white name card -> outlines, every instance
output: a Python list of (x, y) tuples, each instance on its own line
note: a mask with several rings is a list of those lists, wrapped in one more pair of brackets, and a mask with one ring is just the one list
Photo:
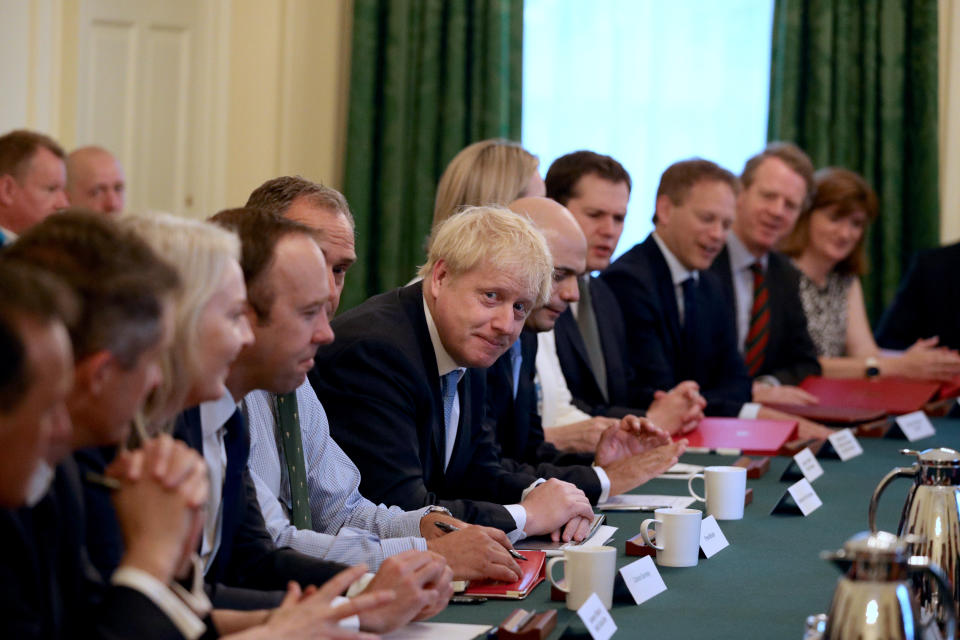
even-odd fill
[(617, 629), (617, 627), (612, 618), (597, 595), (594, 592), (577, 611), (577, 614), (583, 622), (591, 636), (595, 640), (609, 640)]
[(807, 481), (812, 482), (818, 478), (824, 473), (823, 469), (808, 446), (792, 457), (800, 469)]
[(620, 573), (631, 594), (638, 605), (667, 590), (666, 586), (651, 556), (646, 556), (621, 568)]
[(710, 515), (702, 520), (701, 525), (700, 546), (707, 558), (710, 558), (721, 550), (730, 545), (722, 532), (714, 516)]
[(827, 438), (842, 461), (846, 461), (862, 454), (863, 450), (861, 446), (851, 430), (848, 428), (833, 433)]
[(927, 416), (923, 411), (917, 411), (894, 418), (897, 424), (908, 440), (912, 442), (921, 439), (935, 435), (935, 430), (931, 422)]
[(788, 491), (798, 506), (803, 516), (807, 516), (821, 506), (822, 502), (807, 479), (802, 479), (789, 487)]

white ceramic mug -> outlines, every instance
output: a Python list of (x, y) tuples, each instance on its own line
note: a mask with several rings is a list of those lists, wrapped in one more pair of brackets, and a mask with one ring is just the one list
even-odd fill
[[(609, 546), (594, 546), (592, 547), (574, 547), (565, 549), (562, 557), (551, 558), (546, 565), (546, 575), (551, 584), (566, 593), (566, 607), (571, 610), (578, 610), (592, 594), (596, 593), (606, 609), (610, 610), (612, 603), (613, 584), (616, 572), (616, 548)], [(563, 582), (558, 583), (553, 576), (553, 566), (561, 562), (566, 563)]]
[[(640, 532), (646, 544), (657, 550), (655, 562), (659, 565), (673, 567), (689, 567), (698, 565), (700, 541), (700, 528), (702, 512), (696, 509), (683, 509), (664, 507), (655, 510), (655, 518), (646, 519), (641, 523)], [(655, 540), (650, 540), (648, 528), (655, 523), (656, 536)]]
[[(688, 481), (688, 489), (690, 493), (696, 500), (706, 503), (707, 514), (714, 516), (716, 520), (738, 520), (743, 518), (747, 474), (745, 468), (732, 466), (707, 466), (701, 474), (693, 474)], [(704, 480), (704, 497), (698, 495), (693, 488), (693, 482), (697, 477)]]

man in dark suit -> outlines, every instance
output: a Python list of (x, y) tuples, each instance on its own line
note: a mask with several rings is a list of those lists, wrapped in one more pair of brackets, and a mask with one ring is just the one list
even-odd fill
[(955, 350), (960, 349), (960, 282), (956, 275), (960, 272), (960, 242), (916, 254), (902, 281), (895, 298), (880, 320), (876, 334), (878, 344), (882, 347), (892, 349), (907, 349), (918, 340), (935, 336), (939, 338), (938, 344)]
[(464, 521), (498, 527), (514, 537), (550, 533), (567, 538), (585, 536), (592, 513), (586, 496), (572, 485), (553, 479), (534, 487), (537, 478), (525, 473), (511, 473), (501, 465), (491, 431), (483, 428), (485, 385), (484, 372), (517, 338), (529, 311), (546, 300), (552, 264), (542, 236), (527, 221), (504, 209), (477, 207), (451, 218), (436, 231), (427, 264), (422, 268), (423, 282), (382, 294), (333, 320), (337, 341), (320, 349), (310, 379), (329, 416), (333, 436), (362, 472), (361, 492), (372, 500), (412, 509), (436, 503)]
[(792, 228), (802, 210), (808, 205), (813, 185), (813, 166), (806, 154), (796, 146), (788, 143), (771, 143), (764, 151), (748, 160), (741, 177), (742, 190), (738, 196), (734, 223), (724, 248), (710, 268), (720, 279), (729, 307), (735, 315), (739, 348), (753, 381), (752, 394), (754, 402), (775, 402), (795, 404), (813, 404), (817, 399), (796, 386), (807, 376), (820, 374), (820, 368), (799, 297), (799, 274), (787, 258), (773, 249)]
[(545, 179), (548, 196), (566, 207), (573, 215), (587, 239), (587, 272), (578, 278), (580, 301), (571, 303), (570, 308), (558, 317), (555, 326), (556, 350), (568, 388), (579, 406), (589, 414), (621, 417), (628, 414), (645, 415), (655, 424), (671, 433), (689, 431), (699, 423), (705, 403), (694, 381), (685, 381), (668, 391), (657, 390), (649, 407), (637, 403), (633, 365), (626, 360), (626, 330), (616, 297), (604, 282), (589, 274), (606, 269), (622, 234), (631, 188), (631, 179), (624, 167), (612, 157), (583, 150), (562, 156), (553, 162)]
[(555, 446), (544, 440), (534, 383), (537, 342), (535, 334), (553, 330), (555, 321), (578, 296), (577, 278), (586, 268), (586, 239), (570, 212), (556, 202), (547, 198), (522, 198), (510, 204), (511, 210), (528, 216), (545, 236), (554, 262), (551, 295), (546, 304), (534, 310), (528, 317), (521, 339), (487, 371), (487, 422), (495, 432), (506, 463), (520, 462), (538, 476), (559, 478), (572, 482), (582, 489), (592, 501), (605, 501), (607, 497), (628, 491), (656, 476), (675, 464), (684, 447), (684, 443), (673, 443), (668, 434), (644, 419), (627, 415), (604, 431), (594, 452), (575, 454), (560, 453)]

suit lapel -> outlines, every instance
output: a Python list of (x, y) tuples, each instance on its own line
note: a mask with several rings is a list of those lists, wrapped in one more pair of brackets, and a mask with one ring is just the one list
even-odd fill
[[(584, 373), (586, 378), (592, 386), (591, 397), (600, 398), (605, 397), (600, 389), (591, 365), (585, 344), (577, 322), (569, 308), (558, 318), (555, 327), (555, 337), (558, 344), (557, 348), (558, 356), (566, 350), (561, 347), (561, 342), (569, 345), (579, 362), (576, 369)], [(601, 343), (604, 338), (602, 327), (600, 327)], [(599, 326), (601, 322), (598, 314), (597, 319)]]
[(669, 327), (670, 335), (673, 345), (674, 357), (677, 358), (680, 354), (680, 328), (679, 313), (675, 289), (670, 270), (665, 258), (651, 235), (641, 246), (645, 249), (653, 275), (653, 279), (661, 302), (661, 309), (666, 313)]

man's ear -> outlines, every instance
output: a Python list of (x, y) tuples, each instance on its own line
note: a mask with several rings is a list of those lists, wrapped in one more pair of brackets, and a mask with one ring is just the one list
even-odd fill
[(74, 386), (76, 391), (96, 397), (102, 394), (108, 383), (112, 373), (117, 364), (115, 357), (108, 350), (101, 350), (78, 360), (75, 365)]
[(0, 203), (4, 206), (11, 206), (14, 201), (16, 192), (19, 188), (19, 185), (14, 177), (9, 174), (0, 175)]
[(441, 285), (450, 279), (451, 275), (444, 260), (440, 258), (434, 265), (425, 282), (425, 286), (429, 286), (429, 291), (434, 299), (438, 297)]
[(675, 204), (671, 201), (670, 197), (664, 194), (659, 196), (656, 200), (656, 214), (657, 225), (665, 225), (669, 224), (670, 215)]

